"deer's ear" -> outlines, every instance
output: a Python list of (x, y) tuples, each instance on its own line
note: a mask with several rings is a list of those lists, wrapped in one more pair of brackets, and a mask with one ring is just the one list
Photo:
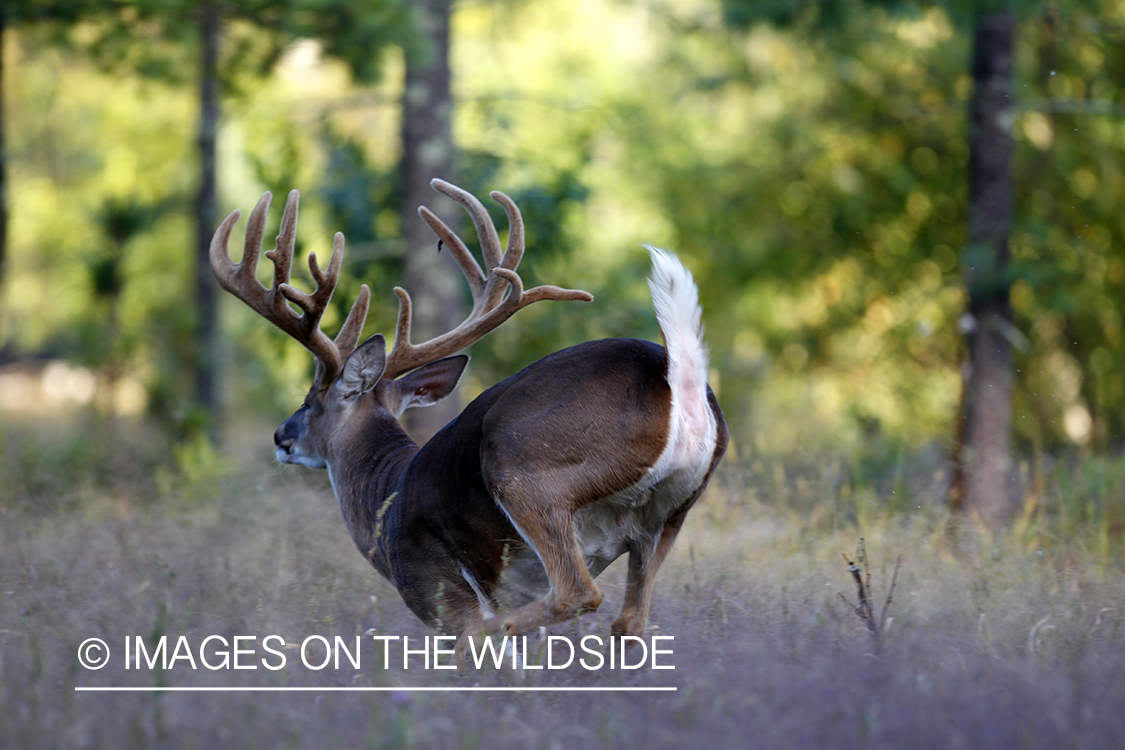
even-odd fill
[(457, 385), (469, 360), (468, 355), (455, 355), (428, 364), (394, 381), (394, 394), (396, 402), (392, 410), (397, 416), (407, 408), (432, 405), (448, 397)]
[(385, 340), (382, 334), (376, 334), (357, 347), (348, 358), (336, 386), (342, 396), (347, 397), (370, 391), (379, 381), (384, 371), (386, 363), (386, 351)]

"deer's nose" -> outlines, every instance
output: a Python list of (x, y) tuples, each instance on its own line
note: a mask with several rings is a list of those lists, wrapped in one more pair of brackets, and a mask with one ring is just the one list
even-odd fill
[(307, 405), (299, 409), (277, 428), (274, 434), (274, 440), (277, 447), (289, 450), (295, 445), (303, 430), (305, 415), (308, 407)]
[(286, 436), (283, 431), (283, 427), (279, 427), (274, 434), (275, 446), (288, 449), (292, 446), (295, 440), (292, 436)]

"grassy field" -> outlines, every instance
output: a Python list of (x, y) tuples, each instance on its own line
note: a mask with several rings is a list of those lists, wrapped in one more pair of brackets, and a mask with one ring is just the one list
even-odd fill
[[(234, 458), (220, 459), (205, 449), (181, 450), (169, 461), (158, 438), (99, 423), (19, 425), (0, 422), (0, 747), (567, 748), (571, 747), (936, 748), (1119, 748), (1125, 733), (1125, 577), (1119, 557), (1119, 530), (1108, 523), (1078, 522), (1071, 510), (1108, 497), (1080, 482), (1044, 490), (1036, 516), (1008, 539), (951, 538), (939, 499), (918, 484), (905, 502), (904, 484), (852, 487), (832, 472), (788, 470), (781, 462), (731, 460), (687, 525), (658, 582), (650, 623), (671, 637), (675, 670), (489, 669), (462, 674), (384, 663), (371, 634), (409, 636), (415, 644), (428, 633), (352, 547), (323, 474), (270, 463), (267, 429), (234, 443)], [(287, 666), (278, 670), (191, 669), (182, 659), (169, 669), (124, 669), (125, 639), (139, 635), (150, 649), (164, 635), (171, 645), (183, 634), (194, 650), (206, 636), (263, 636), (282, 635)], [(676, 692), (78, 693), (75, 686), (366, 686), (409, 687), (533, 686), (676, 687)], [(856, 596), (840, 555), (853, 555), (859, 536), (866, 538), (878, 604), (882, 603), (898, 555), (903, 560), (886, 634), (878, 644), (838, 595)], [(363, 639), (362, 667), (306, 669), (293, 646), (309, 635)], [(620, 561), (599, 579), (608, 597), (602, 611), (554, 629), (554, 635), (606, 635), (623, 590)], [(78, 645), (91, 636), (104, 639), (114, 653), (106, 669), (87, 671), (76, 660)], [(246, 661), (260, 664), (261, 647)]]

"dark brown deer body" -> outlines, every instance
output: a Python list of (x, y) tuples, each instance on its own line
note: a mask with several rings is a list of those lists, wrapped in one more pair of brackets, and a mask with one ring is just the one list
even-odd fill
[[(402, 303), (396, 347), (388, 356), (382, 336), (374, 336), (352, 352), (366, 307), (366, 288), (334, 345), (317, 328), (321, 309), (300, 302), (318, 297), (340, 267), (336, 251), (326, 275), (310, 260), (319, 290), (304, 297), (286, 284), (292, 249), (284, 226), (275, 255), (290, 255), (279, 263), (276, 289), (301, 307), (313, 325), (278, 322), (318, 356), (318, 377), (303, 406), (276, 431), (279, 461), (327, 468), (351, 537), (373, 566), (394, 584), (411, 610), (423, 620), (453, 634), (522, 633), (598, 608), (603, 596), (593, 579), (620, 555), (630, 554), (625, 600), (612, 634), (643, 635), (655, 573), (726, 448), (727, 431), (721, 410), (706, 383), (707, 365), (694, 283), (676, 259), (653, 249), (654, 276), (650, 282), (666, 347), (630, 338), (593, 341), (554, 353), (485, 391), (422, 447), (415, 445), (396, 420), (404, 408), (436, 402), (453, 390), (468, 360), (463, 355), (441, 358), (483, 335), (523, 306), (539, 299), (589, 299), (585, 293), (545, 286), (524, 293), (514, 270), (522, 250), (522, 226), (513, 204), (498, 193), (512, 221), (508, 252), (500, 259), (494, 231), (475, 198), (438, 180), (434, 186), (466, 205), (474, 219), (484, 247), (487, 277), (462, 247), (453, 246), (474, 291), (474, 312), (458, 331), (417, 347), (409, 345), (409, 296), (397, 289)], [(262, 233), (252, 217), (243, 264), (231, 265), (225, 249), (235, 214), (217, 231), (212, 260), (221, 284), (271, 319), (280, 314), (260, 298), (268, 292), (237, 277)], [(423, 213), (446, 243), (461, 243), (443, 224)]]

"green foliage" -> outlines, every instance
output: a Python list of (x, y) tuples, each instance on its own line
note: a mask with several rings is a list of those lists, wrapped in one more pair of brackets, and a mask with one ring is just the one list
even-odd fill
[(345, 62), (355, 78), (364, 83), (374, 83), (382, 75), (382, 50), (393, 45), (414, 44), (412, 20), (409, 3), (402, 0), (381, 0), (374, 2), (367, 0), (293, 0), (286, 21), (286, 29), (295, 37), (307, 37), (321, 40), (325, 53)]
[[(970, 93), (962, 10), (989, 10), (979, 3), (947, 8), (942, 4), (856, 3), (725, 3), (724, 23), (746, 31), (731, 35), (710, 21), (688, 16), (646, 93), (660, 81), (676, 103), (664, 111), (633, 100), (620, 111), (638, 180), (661, 187), (664, 215), (675, 224), (679, 247), (697, 251), (695, 268), (708, 298), (744, 301), (708, 328), (717, 350), (726, 404), (744, 402), (750, 389), (774, 390), (769, 381), (785, 369), (813, 384), (801, 397), (834, 425), (833, 440), (873, 421), (907, 442), (950, 433), (960, 353), (956, 322), (963, 308), (962, 271), (974, 259), (965, 251), (965, 104)], [(1117, 181), (1100, 173), (1116, 164), (1116, 126), (1074, 100), (1098, 89), (1101, 101), (1112, 101), (1111, 86), (1101, 78), (1119, 66), (1117, 45), (1085, 34), (1090, 19), (1077, 14), (1064, 19), (1049, 6), (1024, 3), (1019, 74), (1020, 114), (1017, 123), (1017, 225), (1013, 241), (1014, 262), (1008, 277), (979, 281), (1014, 286), (1013, 301), (1021, 318), (1011, 338), (1030, 358), (1019, 371), (1017, 434), (1039, 448), (1122, 435), (1119, 413), (1101, 407), (1114, 382), (1079, 365), (1082, 374), (1064, 375), (1069, 359), (1095, 350), (1104, 373), (1113, 367), (1121, 309), (1112, 294), (1093, 294), (1089, 282), (1115, 284), (1121, 222), (1092, 204), (1119, 205)], [(1075, 383), (1068, 392), (1042, 381), (1050, 371)], [(775, 426), (783, 415), (764, 409), (757, 419)], [(654, 146), (643, 135), (652, 132), (676, 133)], [(1082, 227), (1062, 218), (1068, 210), (1082, 214)], [(1068, 199), (1078, 185), (1090, 203)], [(1057, 110), (1076, 110), (1062, 128)]]
[[(969, 28), (975, 18), (982, 14), (1013, 11), (1025, 16), (1059, 5), (1048, 0), (766, 0), (762, 3), (751, 0), (722, 0), (724, 22), (733, 28), (744, 29), (760, 23), (769, 23), (782, 28), (803, 30), (834, 35), (842, 29), (849, 29), (856, 18), (863, 18), (873, 9), (904, 18), (916, 17), (928, 10), (939, 10), (963, 28)], [(1098, 12), (1098, 3), (1086, 0), (1071, 0), (1064, 5), (1071, 11)]]
[[(458, 181), (483, 198), (503, 234), (506, 219), (486, 193), (499, 188), (519, 201), (529, 230), (525, 279), (590, 289), (593, 305), (532, 306), (474, 348), (469, 395), (549, 351), (593, 337), (630, 334), (658, 339), (645, 286), (645, 241), (668, 246), (685, 258), (701, 286), (717, 390), (742, 448), (768, 452), (843, 447), (860, 463), (950, 440), (958, 392), (966, 253), (965, 110), (971, 87), (963, 3), (852, 2), (642, 6), (587, 0), (573, 4), (460, 5), (455, 18), (456, 121)], [(54, 351), (100, 368), (108, 362), (146, 385), (151, 410), (190, 434), (192, 419), (177, 396), (186, 387), (179, 363), (190, 349), (188, 196), (194, 183), (194, 3), (90, 5), (77, 23), (21, 22), (7, 40), (16, 63), (9, 93), (12, 241), (4, 337), (23, 351)], [(1021, 3), (1015, 155), (1017, 200), (1010, 276), (1017, 374), (1015, 429), (1024, 449), (1034, 452), (1083, 445), (1111, 451), (1125, 433), (1124, 273), (1119, 82), (1125, 71), (1124, 49), (1109, 6)], [(304, 256), (327, 254), (335, 230), (348, 236), (348, 260), (324, 328), (338, 327), (362, 282), (375, 292), (367, 334), (391, 331), (403, 254), (434, 248), (403, 248), (397, 163), (401, 56), (387, 47), (413, 44), (407, 7), (306, 1), (286, 4), (223, 3), (226, 114), (219, 146), (224, 208), (248, 209), (264, 188), (275, 193), (271, 233), (289, 188), (303, 189), (295, 284), (309, 285)], [(229, 299), (224, 301), (228, 361), (235, 367), (229, 401), (280, 415), (302, 396), (312, 364), (306, 352)]]
[[(848, 22), (851, 44), (845, 56), (820, 39), (759, 29), (746, 38), (708, 27), (691, 30), (653, 75), (664, 80), (674, 105), (660, 110), (634, 102), (622, 114), (634, 179), (657, 186), (665, 218), (675, 227), (674, 247), (691, 255), (705, 299), (727, 300), (727, 313), (708, 323), (725, 400), (742, 430), (755, 409), (751, 393), (792, 374), (815, 385), (803, 394), (798, 386), (787, 398), (811, 398), (818, 417), (833, 421), (832, 440), (845, 433), (858, 437), (870, 422), (909, 442), (945, 432), (956, 395), (949, 367), (957, 361), (956, 319), (961, 305), (955, 249), (964, 244), (964, 119), (960, 110), (963, 43), (938, 13), (905, 26), (871, 23), (873, 13)], [(677, 133), (653, 149), (642, 134), (656, 131)], [(784, 421), (776, 411), (754, 414), (761, 423)], [(791, 446), (796, 435), (774, 433), (770, 438)]]
[[(762, 3), (749, 0), (724, 0), (723, 5), (723, 21), (733, 28), (748, 28), (757, 23), (770, 23), (780, 27), (803, 26), (830, 26), (842, 23), (864, 9), (864, 3), (859, 0), (766, 0)], [(870, 5), (902, 5), (894, 0), (882, 2), (876, 1)]]
[(192, 507), (207, 506), (222, 496), (225, 484), (235, 466), (234, 460), (219, 449), (207, 438), (204, 425), (200, 424), (187, 439), (178, 440), (171, 452), (171, 461), (156, 472), (155, 481), (162, 499), (175, 501), (182, 507)]

